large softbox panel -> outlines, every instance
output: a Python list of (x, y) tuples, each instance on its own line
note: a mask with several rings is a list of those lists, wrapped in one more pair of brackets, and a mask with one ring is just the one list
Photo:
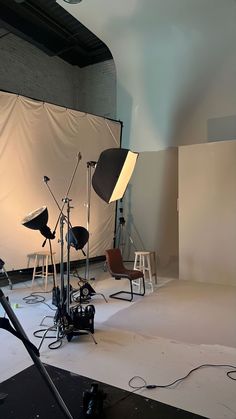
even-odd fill
[(96, 166), (94, 174), (92, 180), (92, 185), (95, 191), (99, 196), (103, 200), (108, 203), (115, 201), (122, 198), (124, 194), (131, 176), (133, 172), (138, 155), (138, 153), (131, 152), (127, 149), (108, 149), (103, 151), (100, 156)]

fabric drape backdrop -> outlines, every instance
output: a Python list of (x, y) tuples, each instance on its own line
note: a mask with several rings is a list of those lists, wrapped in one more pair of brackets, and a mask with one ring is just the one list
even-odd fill
[[(0, 250), (0, 256), (5, 262), (5, 266), (8, 271), (26, 268), (28, 261), (27, 255), (35, 251), (48, 250), (48, 242), (43, 250), (42, 245), (44, 239), (40, 232), (25, 228), (21, 223), (22, 219), (32, 211), (44, 205), (48, 207), (49, 217), (48, 225), (53, 231), (59, 214), (59, 211), (42, 177), (46, 176), (50, 177), (49, 185), (60, 206), (65, 196), (80, 152), (82, 156), (69, 195), (73, 209), (70, 213), (72, 226), (80, 225), (86, 228), (87, 218), (87, 161), (97, 161), (101, 152), (106, 148), (120, 147), (121, 126), (120, 122), (38, 101), (10, 93), (0, 92), (0, 174), (1, 178), (0, 199), (0, 229), (1, 233)], [(90, 257), (100, 256), (104, 254), (105, 249), (111, 246), (114, 234), (115, 218), (115, 204), (108, 204), (101, 200), (92, 189), (91, 194), (90, 237)], [(56, 232), (56, 239), (52, 241), (53, 249), (56, 253), (56, 261), (60, 262), (59, 226)], [(71, 249), (71, 260), (84, 259), (83, 253)], [(67, 257), (65, 248), (64, 260)]]

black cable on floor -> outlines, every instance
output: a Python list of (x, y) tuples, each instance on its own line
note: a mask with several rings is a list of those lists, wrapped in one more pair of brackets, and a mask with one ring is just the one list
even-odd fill
[[(236, 375), (235, 377), (232, 375), (236, 374), (236, 366), (228, 364), (202, 364), (198, 366), (189, 371), (186, 375), (182, 377), (177, 379), (170, 383), (165, 385), (149, 384), (148, 385), (146, 381), (143, 377), (137, 376), (132, 377), (129, 381), (128, 384), (131, 388), (136, 390), (140, 390), (144, 388), (148, 389), (163, 388), (168, 388), (174, 386), (188, 377), (195, 371), (205, 367), (221, 367), (232, 368), (232, 370), (227, 372), (226, 375), (232, 380), (236, 381)], [(142, 384), (136, 386), (131, 383), (136, 380), (138, 380), (137, 379), (141, 381)]]
[[(148, 389), (165, 388), (169, 388), (177, 384), (182, 381), (188, 377), (195, 371), (201, 369), (199, 368), (208, 367), (221, 367), (232, 368), (232, 370), (228, 371), (226, 374), (231, 380), (236, 381), (236, 375), (234, 378), (232, 375), (236, 374), (236, 366), (228, 364), (202, 364), (198, 366), (189, 371), (186, 375), (180, 378), (179, 378), (168, 384), (164, 385), (151, 384), (147, 384), (146, 380), (143, 377), (139, 376), (135, 376), (130, 379), (128, 383), (129, 387), (133, 389), (132, 391), (116, 401), (110, 405), (107, 406), (106, 409), (107, 410), (113, 407), (126, 399), (131, 396), (138, 391), (142, 389)], [(140, 380), (142, 384), (136, 386), (131, 383), (136, 380)]]
[[(46, 305), (48, 307), (53, 311), (56, 311), (56, 309), (55, 309), (49, 305), (49, 304), (45, 302), (45, 297), (41, 295), (36, 292), (32, 292), (31, 294), (23, 298), (26, 304), (33, 304), (42, 303)], [(40, 293), (47, 294), (53, 292), (51, 291), (43, 291)]]

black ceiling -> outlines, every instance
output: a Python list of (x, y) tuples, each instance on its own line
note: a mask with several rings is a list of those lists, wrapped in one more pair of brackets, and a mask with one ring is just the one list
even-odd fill
[(57, 56), (69, 63), (76, 66), (82, 67), (111, 59), (112, 55), (106, 45), (89, 30), (63, 8), (55, 2), (57, 0), (0, 0), (0, 28), (4, 29), (3, 36), (10, 32), (28, 41), (42, 50), (50, 56)]

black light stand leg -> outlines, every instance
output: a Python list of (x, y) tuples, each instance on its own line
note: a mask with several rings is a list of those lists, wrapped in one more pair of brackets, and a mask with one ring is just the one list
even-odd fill
[(54, 268), (55, 264), (53, 258), (53, 253), (52, 248), (51, 239), (49, 239), (49, 243), (50, 255), (51, 262), (53, 275), (53, 286), (54, 290), (56, 286), (56, 274)]
[(9, 277), (7, 271), (6, 272), (4, 265), (3, 268), (2, 268), (4, 272), (4, 273), (7, 278), (9, 285), (10, 290), (12, 290), (13, 286), (13, 285), (10, 278)]
[(60, 277), (61, 281), (60, 292), (60, 306), (63, 307), (64, 305), (64, 240), (63, 231), (65, 220), (65, 219), (64, 215), (61, 215), (60, 222)]
[[(91, 195), (92, 175), (92, 168), (95, 169), (96, 165), (96, 161), (91, 161), (87, 162), (87, 211), (87, 229), (89, 233), (90, 231), (90, 221), (91, 203)], [(90, 253), (90, 239), (88, 239), (86, 247), (86, 260), (85, 277), (88, 282), (89, 280), (89, 269), (90, 259), (89, 261)], [(92, 278), (90, 279), (94, 279), (96, 278)]]
[[(124, 256), (124, 251), (126, 247), (125, 234), (125, 229), (126, 221), (123, 214), (123, 202), (122, 204), (123, 199), (120, 200), (121, 205), (119, 209), (120, 214), (118, 227), (113, 240), (114, 242), (114, 247), (116, 247), (120, 248), (122, 256)], [(133, 246), (134, 250), (138, 250), (137, 249), (131, 236), (127, 229), (126, 228), (126, 233), (128, 236), (129, 241), (132, 246)], [(128, 262), (129, 262), (129, 260), (125, 261)]]
[(70, 221), (70, 209), (74, 207), (71, 207), (70, 205), (70, 201), (72, 200), (67, 197), (66, 199), (67, 207), (67, 238), (68, 236), (67, 245), (67, 272), (66, 291), (66, 311), (69, 316), (70, 314), (70, 246), (69, 239)]
[[(47, 385), (55, 400), (63, 412), (66, 418), (74, 419), (73, 418), (61, 396), (47, 372), (47, 371), (39, 358), (32, 349), (23, 342), (24, 345), (29, 354), (42, 377)], [(17, 332), (21, 334), (22, 336), (28, 340), (27, 336), (19, 321), (11, 307), (7, 299), (0, 288), (0, 301), (12, 324)]]
[(12, 290), (13, 285), (10, 278), (9, 277), (7, 272), (4, 266), (5, 264), (5, 263), (1, 258), (0, 261), (0, 272), (1, 270), (6, 277), (7, 278), (10, 290)]

